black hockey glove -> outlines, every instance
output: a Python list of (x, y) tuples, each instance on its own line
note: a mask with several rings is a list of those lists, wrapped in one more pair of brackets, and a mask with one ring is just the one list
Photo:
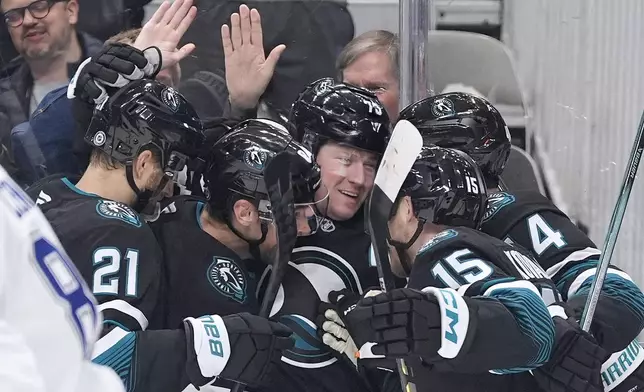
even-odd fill
[(154, 47), (141, 51), (129, 45), (118, 43), (106, 44), (100, 52), (81, 63), (69, 85), (67, 95), (69, 99), (78, 98), (84, 102), (98, 106), (102, 105), (108, 99), (109, 95), (105, 87), (121, 88), (133, 80), (138, 80), (146, 77), (153, 79), (159, 71), (161, 66), (161, 53), (159, 49)]
[(364, 335), (371, 341), (377, 344), (370, 350), (376, 355), (385, 355), (386, 357), (403, 358), (413, 355), (435, 357), (441, 346), (441, 311), (436, 299), (433, 295), (410, 289), (404, 288), (361, 299), (353, 310), (346, 315), (348, 324), (362, 332), (353, 337), (357, 345), (362, 345), (367, 342), (359, 338)]
[[(624, 306), (627, 304), (609, 297), (601, 292), (589, 331), (598, 343), (606, 350), (612, 352), (620, 351), (627, 347), (639, 334), (642, 330), (642, 323), (636, 312), (631, 311), (629, 306)], [(575, 295), (566, 302), (568, 314), (573, 316), (577, 321), (581, 319), (588, 295)]]
[(187, 340), (187, 374), (192, 384), (197, 388), (209, 384), (216, 377), (239, 382), (252, 387), (260, 386), (268, 380), (267, 376), (272, 365), (279, 362), (283, 350), (293, 347), (292, 331), (284, 325), (247, 313), (240, 313), (222, 317), (216, 315), (210, 316), (204, 316), (198, 319), (192, 318), (185, 318), (184, 323)]
[[(533, 374), (540, 388), (547, 392), (600, 392), (604, 390), (601, 375), (602, 364), (610, 357), (610, 353), (600, 347), (592, 336), (581, 329), (572, 317), (567, 317), (570, 311), (566, 312), (560, 304), (549, 305), (550, 314), (555, 313), (553, 320), (555, 324), (555, 342), (550, 359), (546, 364), (534, 370)], [(556, 308), (557, 312), (553, 312)]]

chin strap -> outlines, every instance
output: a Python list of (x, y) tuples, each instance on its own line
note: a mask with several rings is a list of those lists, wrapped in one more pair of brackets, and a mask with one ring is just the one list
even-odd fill
[(263, 222), (260, 223), (261, 227), (262, 235), (259, 240), (253, 240), (249, 239), (244, 236), (237, 230), (233, 226), (229, 219), (225, 219), (225, 222), (229, 229), (237, 236), (249, 244), (249, 251), (252, 257), (257, 261), (261, 260), (261, 253), (259, 247), (265, 240), (267, 235), (268, 229), (268, 225)]
[[(133, 168), (131, 163), (126, 165), (126, 178), (130, 187), (135, 194), (137, 199), (133, 207), (135, 211), (141, 214), (153, 216), (157, 207), (157, 199), (167, 184), (171, 177), (166, 174), (164, 174), (159, 184), (155, 190), (141, 190), (136, 184), (133, 173)], [(151, 199), (155, 201), (154, 203), (150, 203)]]
[(391, 245), (394, 246), (398, 254), (401, 264), (406, 276), (409, 276), (411, 272), (412, 262), (407, 255), (406, 251), (413, 245), (423, 231), (425, 220), (419, 217), (418, 221), (418, 225), (415, 231), (410, 240), (405, 243), (397, 241), (392, 240), (388, 233), (388, 240)]

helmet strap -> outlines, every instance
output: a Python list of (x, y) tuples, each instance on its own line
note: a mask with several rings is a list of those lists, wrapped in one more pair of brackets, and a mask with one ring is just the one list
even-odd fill
[(392, 240), (388, 233), (389, 238), (388, 239), (390, 244), (395, 247), (397, 252), (403, 269), (406, 276), (410, 275), (412, 267), (412, 261), (408, 256), (406, 251), (414, 244), (422, 232), (425, 224), (425, 220), (419, 217), (417, 227), (414, 233), (410, 239), (405, 243), (397, 241)]
[(230, 219), (223, 219), (228, 227), (235, 235), (243, 240), (248, 243), (249, 247), (249, 251), (252, 257), (256, 260), (261, 260), (261, 255), (259, 247), (265, 240), (267, 235), (268, 229), (268, 225), (264, 222), (260, 222), (262, 235), (259, 240), (254, 240), (246, 238), (245, 236), (236, 229), (234, 227)]
[(150, 203), (151, 200), (157, 200), (160, 194), (166, 186), (171, 177), (166, 174), (164, 174), (155, 190), (141, 190), (136, 184), (134, 179), (132, 163), (128, 163), (125, 168), (126, 170), (126, 177), (128, 184), (137, 197), (137, 199), (133, 207), (135, 211), (143, 215), (154, 216), (157, 208), (157, 203)]

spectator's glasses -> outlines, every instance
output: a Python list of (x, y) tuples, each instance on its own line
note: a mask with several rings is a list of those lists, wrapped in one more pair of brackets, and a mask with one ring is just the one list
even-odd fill
[(66, 0), (37, 0), (24, 7), (15, 8), (9, 10), (3, 14), (5, 22), (10, 27), (15, 28), (21, 26), (23, 23), (26, 10), (28, 10), (31, 15), (34, 19), (44, 19), (49, 13), (51, 8), (55, 3), (68, 1)]

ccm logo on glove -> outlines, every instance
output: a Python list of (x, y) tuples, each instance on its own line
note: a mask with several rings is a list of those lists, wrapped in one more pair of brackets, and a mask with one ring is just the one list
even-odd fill
[(428, 287), (422, 290), (425, 293), (433, 295), (437, 300), (440, 307), (441, 315), (441, 327), (442, 331), (441, 338), (441, 346), (438, 352), (440, 356), (447, 359), (451, 359), (456, 357), (462, 348), (469, 325), (469, 310), (467, 305), (463, 299), (457, 292), (452, 289), (440, 289), (433, 287)]

